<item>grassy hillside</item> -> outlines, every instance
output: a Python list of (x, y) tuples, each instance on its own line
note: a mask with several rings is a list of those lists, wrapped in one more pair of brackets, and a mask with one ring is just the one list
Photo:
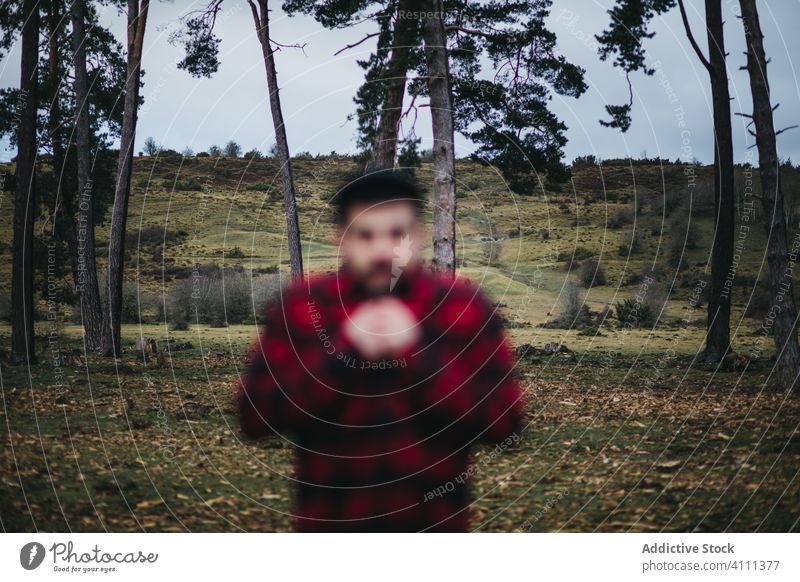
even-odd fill
[[(576, 166), (572, 181), (554, 189), (512, 194), (494, 169), (459, 160), (458, 247), (461, 274), (477, 279), (502, 308), (513, 342), (521, 348), (517, 371), (529, 400), (528, 421), (518, 446), (499, 455), (478, 449), (473, 474), (472, 528), (485, 531), (789, 531), (797, 528), (800, 499), (797, 398), (767, 390), (773, 339), (759, 331), (770, 294), (755, 282), (766, 279), (765, 238), (761, 208), (746, 206), (746, 180), (758, 180), (738, 169), (739, 226), (751, 224), (750, 231), (737, 229), (736, 272), (732, 282), (734, 355), (717, 367), (693, 359), (703, 345), (706, 306), (697, 290), (708, 276), (707, 260), (713, 228), (711, 168), (648, 164)], [(268, 531), (289, 529), (292, 491), (292, 447), (283, 441), (241, 442), (231, 395), (242, 369), (244, 352), (258, 329), (252, 320), (225, 326), (223, 321), (178, 326), (173, 316), (192, 273), (218, 265), (243, 267), (268, 292), (288, 268), (280, 187), (274, 160), (188, 159), (135, 158), (129, 230), (123, 357), (116, 360), (84, 355), (78, 328), (65, 304), (56, 323), (37, 321), (39, 364), (31, 367), (6, 365), (10, 330), (0, 323), (2, 406), (0, 413), (0, 526), (6, 530), (87, 531)], [(338, 263), (327, 200), (354, 164), (350, 158), (297, 159), (295, 163), (306, 270), (332, 270)], [(0, 288), (6, 297), (10, 286), (11, 192), (5, 191), (0, 204)], [(638, 295), (651, 310), (655, 323), (621, 328), (614, 308), (604, 320), (604, 308)], [(228, 276), (225, 306), (211, 305), (211, 311), (232, 314), (233, 302), (243, 303), (241, 280)], [(146, 363), (135, 358), (134, 341), (141, 337), (158, 339), (162, 354)], [(797, 171), (787, 170), (784, 179), (790, 205), (799, 198)], [(550, 354), (540, 349), (547, 343), (564, 343), (571, 352)], [(104, 248), (108, 228), (98, 226), (99, 248)], [(430, 165), (424, 164), (418, 176), (429, 183)], [(595, 265), (601, 265), (606, 280), (596, 277)]]
[[(480, 281), (486, 290), (505, 306), (508, 319), (518, 324), (513, 333), (519, 342), (541, 343), (569, 338), (569, 344), (589, 348), (609, 343), (603, 336), (578, 336), (580, 321), (561, 331), (536, 327), (559, 316), (570, 292), (568, 283), (585, 279), (580, 265), (599, 263), (606, 281), (580, 290), (577, 299), (595, 312), (642, 292), (660, 315), (661, 327), (668, 331), (679, 318), (686, 318), (701, 331), (705, 315), (701, 301), (687, 317), (687, 307), (700, 282), (708, 279), (709, 244), (713, 230), (712, 168), (680, 165), (626, 164), (581, 165), (573, 168), (573, 180), (558, 187), (521, 194), (511, 192), (495, 169), (460, 159), (458, 166), (458, 253), (461, 273)], [(189, 278), (193, 269), (207, 265), (241, 266), (265, 277), (271, 272), (288, 270), (281, 186), (274, 159), (257, 160), (166, 157), (137, 157), (134, 164), (133, 193), (130, 205), (127, 262), (128, 299), (139, 302), (131, 308), (146, 323), (153, 321), (158, 308), (178, 282)], [(743, 317), (747, 306), (755, 316), (762, 315), (768, 288), (755, 282), (766, 281), (765, 234), (756, 171), (751, 175), (755, 206), (743, 206), (747, 177), (740, 168), (736, 173), (739, 203), (732, 325), (737, 330), (736, 349), (747, 351), (760, 320)], [(344, 156), (294, 161), (306, 271), (332, 270), (338, 261), (328, 200), (356, 164)], [(0, 270), (4, 296), (10, 288), (11, 192), (5, 192), (0, 212)], [(800, 196), (798, 172), (790, 169), (784, 172), (784, 185), (790, 206)], [(102, 264), (108, 225), (102, 224), (96, 229)], [(685, 346), (691, 353), (702, 339), (687, 331)], [(648, 334), (648, 349), (659, 350), (658, 333)], [(417, 175), (429, 184), (431, 164), (424, 164)], [(12, 165), (0, 169), (12, 174)]]

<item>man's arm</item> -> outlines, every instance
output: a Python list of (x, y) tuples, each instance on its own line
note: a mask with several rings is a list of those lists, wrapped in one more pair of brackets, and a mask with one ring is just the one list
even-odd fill
[(522, 429), (524, 402), (522, 391), (514, 374), (515, 359), (499, 315), (484, 294), (470, 284), (465, 292), (459, 294), (446, 309), (445, 322), (450, 322), (450, 331), (429, 349), (438, 350), (435, 374), (420, 393), (422, 407), (428, 417), (434, 419), (437, 427), (459, 430), (467, 437), (490, 443), (501, 443)]
[(255, 437), (301, 431), (335, 415), (344, 398), (336, 388), (351, 371), (344, 363), (357, 353), (344, 335), (340, 326), (322, 318), (322, 307), (290, 289), (283, 295), (284, 299), (275, 302), (267, 308), (262, 329), (257, 340), (250, 348), (247, 371), (238, 388), (237, 401), (242, 430), (248, 437)]

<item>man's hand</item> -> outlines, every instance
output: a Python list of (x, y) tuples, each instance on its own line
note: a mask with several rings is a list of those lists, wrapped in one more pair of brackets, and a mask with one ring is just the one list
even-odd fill
[(419, 339), (421, 332), (416, 316), (403, 302), (392, 296), (384, 296), (363, 302), (344, 323), (343, 333), (347, 338), (366, 359), (372, 360), (383, 357), (392, 357), (398, 355)]

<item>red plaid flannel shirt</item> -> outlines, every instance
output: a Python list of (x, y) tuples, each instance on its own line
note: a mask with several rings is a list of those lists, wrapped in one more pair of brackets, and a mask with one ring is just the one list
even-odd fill
[(402, 272), (392, 292), (416, 314), (423, 331), (421, 341), (394, 358), (372, 361), (364, 360), (342, 333), (342, 323), (368, 295), (344, 267), (330, 275), (315, 275), (283, 288), (281, 296), (267, 308), (264, 326), (248, 357), (249, 367), (237, 394), (243, 432), (250, 437), (277, 435), (295, 444), (297, 452), (295, 512), (295, 528), (300, 531), (467, 531), (469, 498), (467, 483), (471, 444), (477, 441), (507, 445), (518, 440), (523, 408), (521, 391), (513, 373), (514, 359), (500, 319), (493, 306), (475, 284), (465, 279), (447, 279), (417, 265)]

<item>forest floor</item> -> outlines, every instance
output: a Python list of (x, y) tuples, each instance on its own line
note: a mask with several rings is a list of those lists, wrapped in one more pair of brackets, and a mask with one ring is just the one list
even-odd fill
[[(643, 352), (578, 349), (568, 354), (522, 356), (517, 369), (530, 401), (527, 423), (517, 444), (497, 455), (484, 446), (474, 451), (472, 529), (485, 531), (797, 531), (800, 518), (800, 437), (798, 396), (773, 391), (766, 380), (771, 361), (751, 359), (745, 372), (736, 361), (722, 369), (695, 361), (686, 353)], [(244, 351), (254, 332), (253, 326), (235, 326), (222, 330), (200, 328), (171, 333), (177, 341), (193, 341), (193, 346), (146, 365), (127, 355), (118, 360), (89, 358), (90, 385), (84, 361), (58, 368), (46, 361), (30, 368), (3, 366), (0, 450), (0, 524), (5, 531), (290, 531), (293, 448), (279, 440), (241, 441), (231, 395)], [(77, 328), (65, 332), (62, 351), (78, 347)], [(126, 326), (125, 333), (130, 345), (138, 326)]]

